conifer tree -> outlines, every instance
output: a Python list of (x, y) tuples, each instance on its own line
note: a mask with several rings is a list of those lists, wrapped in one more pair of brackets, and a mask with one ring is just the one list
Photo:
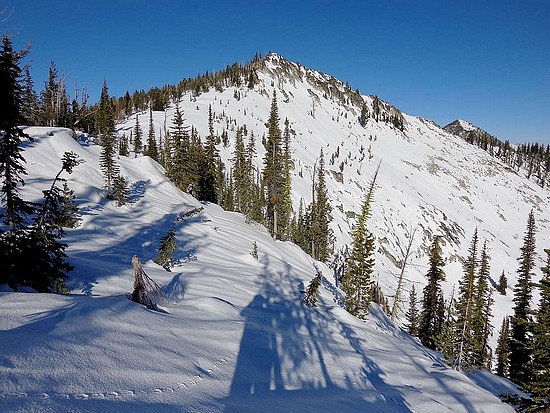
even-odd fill
[(333, 234), (329, 225), (332, 220), (331, 208), (325, 177), (325, 167), (323, 151), (321, 150), (319, 160), (319, 165), (317, 169), (317, 181), (315, 187), (315, 199), (311, 206), (310, 227), (310, 236), (315, 247), (311, 252), (313, 258), (323, 262), (327, 262), (330, 256), (332, 248)]
[(504, 316), (498, 339), (496, 350), (496, 374), (500, 376), (508, 378), (509, 376), (509, 318)]
[(184, 123), (183, 113), (180, 111), (179, 98), (175, 110), (173, 122), (173, 126), (170, 133), (171, 143), (171, 154), (167, 172), (169, 177), (180, 190), (188, 191), (191, 180), (192, 170), (190, 148), (190, 141), (188, 129)]
[(266, 150), (264, 161), (264, 180), (266, 192), (266, 225), (274, 239), (278, 239), (280, 234), (279, 221), (283, 213), (283, 195), (285, 170), (284, 159), (281, 142), (281, 132), (279, 128), (279, 118), (275, 91), (274, 91), (268, 123), (268, 134), (265, 146)]
[(529, 215), (526, 232), (523, 240), (524, 242), (521, 248), (521, 254), (518, 260), (520, 265), (517, 271), (518, 277), (514, 290), (514, 313), (510, 321), (510, 340), (509, 344), (510, 354), (510, 379), (516, 383), (523, 385), (529, 383), (530, 379), (529, 363), (532, 355), (532, 347), (529, 336), (530, 332), (531, 314), (530, 303), (532, 296), (532, 289), (531, 282), (535, 265), (535, 234), (536, 230), (535, 225), (534, 211), (532, 210)]
[(24, 78), (22, 88), (22, 115), (24, 119), (24, 123), (27, 125), (36, 125), (39, 123), (38, 104), (38, 96), (34, 89), (34, 84), (30, 72), (30, 65), (26, 64), (24, 67)]
[(418, 332), (418, 336), (424, 346), (435, 350), (435, 339), (441, 332), (439, 326), (440, 316), (438, 312), (438, 306), (440, 299), (442, 293), (440, 283), (445, 280), (445, 275), (442, 268), (444, 264), (439, 243), (439, 237), (435, 236), (429, 251), (429, 269), (427, 274), (428, 284), (424, 287), (421, 312)]
[(450, 298), (442, 316), (443, 322), (440, 334), (435, 339), (436, 348), (442, 353), (449, 364), (454, 365), (456, 361), (455, 359), (458, 353), (457, 348), (456, 332), (457, 322), (455, 291), (454, 284)]
[(473, 338), (472, 353), (472, 366), (478, 368), (490, 368), (491, 359), (490, 354), (490, 348), (488, 343), (489, 337), (492, 333), (493, 326), (490, 321), (492, 317), (491, 307), (493, 302), (492, 297), (492, 292), (489, 286), (489, 278), (490, 274), (489, 257), (487, 249), (487, 243), (485, 242), (482, 249), (479, 270), (475, 289), (473, 318), (472, 323), (473, 332), (472, 333)]
[[(292, 210), (291, 185), (291, 179), (292, 161), (290, 147), (290, 128), (288, 119), (285, 119), (284, 125), (283, 140), (283, 182), (281, 206), (279, 225), (281, 229), (280, 231), (280, 238), (285, 240), (289, 238), (289, 229)], [(326, 196), (326, 186), (323, 175), (322, 179), (324, 187), (325, 194)], [(328, 256), (324, 259), (319, 259), (322, 261), (326, 261)], [(323, 170), (324, 168), (324, 159), (323, 161)], [(321, 254), (325, 254), (324, 250)]]
[(535, 313), (535, 322), (533, 328), (533, 358), (530, 367), (532, 378), (531, 382), (527, 385), (527, 390), (532, 393), (536, 404), (542, 407), (541, 412), (545, 408), (550, 409), (550, 249), (545, 249), (546, 257), (546, 265), (541, 268), (543, 275), (538, 286), (540, 290), (540, 299), (537, 311)]
[(139, 121), (138, 115), (136, 115), (136, 123), (134, 127), (133, 135), (134, 141), (134, 151), (135, 157), (137, 157), (138, 153), (141, 153), (143, 144), (142, 142), (142, 138), (143, 134)]
[(107, 198), (113, 199), (114, 194), (113, 189), (115, 177), (118, 175), (119, 168), (115, 161), (115, 127), (113, 110), (108, 93), (107, 83), (104, 81), (101, 93), (98, 112), (98, 128), (100, 132), (100, 142), (102, 147), (99, 160), (101, 169), (103, 173), (105, 182), (105, 188), (107, 192)]
[(457, 302), (457, 324), (456, 332), (458, 339), (458, 353), (455, 367), (459, 369), (464, 366), (468, 368), (472, 366), (472, 353), (473, 343), (475, 336), (473, 325), (475, 306), (475, 277), (479, 262), (477, 255), (478, 247), (478, 234), (476, 228), (472, 239), (468, 253), (468, 257), (464, 264), (464, 275), (459, 284), (459, 296)]
[(119, 139), (119, 155), (122, 156), (129, 156), (129, 149), (128, 140), (126, 134), (122, 134), (124, 135)]
[(58, 99), (58, 72), (53, 60), (50, 64), (48, 75), (48, 79), (46, 83), (43, 91), (41, 94), (41, 112), (42, 124), (45, 126), (57, 126), (56, 121), (56, 103)]
[(117, 201), (117, 206), (120, 207), (124, 205), (128, 202), (129, 196), (129, 191), (126, 180), (122, 175), (118, 174), (114, 177), (113, 186), (113, 199)]
[(318, 302), (319, 294), (319, 289), (321, 285), (322, 281), (322, 273), (319, 268), (315, 266), (316, 271), (316, 275), (310, 282), (302, 298), (302, 302), (307, 306), (311, 308), (316, 307)]
[(214, 203), (218, 203), (218, 189), (216, 183), (217, 172), (216, 168), (218, 164), (219, 154), (216, 145), (216, 138), (213, 125), (213, 116), (211, 106), (209, 104), (208, 128), (209, 132), (204, 147), (204, 157), (203, 157), (200, 169), (201, 177), (201, 192), (200, 199)]
[(76, 195), (72, 189), (71, 190), (65, 181), (60, 196), (60, 210), (58, 220), (59, 225), (65, 228), (73, 228), (77, 227), (80, 220), (77, 215), (78, 211), (78, 208), (75, 202)]
[(2, 87), (0, 94), (0, 132), (1, 136), (0, 143), (0, 176), (3, 180), (0, 195), (3, 205), (0, 216), (3, 220), (3, 224), (7, 226), (10, 236), (15, 237), (16, 233), (22, 229), (27, 220), (27, 216), (32, 210), (29, 203), (25, 202), (19, 194), (18, 187), (23, 186), (24, 181), (22, 176), (27, 174), (23, 165), (25, 161), (22, 155), (21, 139), (29, 137), (18, 127), (24, 120), (22, 110), (23, 101), (21, 81), (21, 69), (19, 65), (20, 60), (26, 55), (27, 51), (19, 52), (14, 52), (10, 38), (5, 35), (2, 39), (2, 48), (0, 52), (0, 83)]
[(506, 278), (504, 270), (503, 270), (501, 275), (499, 279), (498, 292), (502, 295), (506, 295), (507, 286), (507, 278)]
[(408, 333), (413, 336), (417, 336), (418, 334), (419, 314), (415, 286), (413, 283), (409, 296), (409, 308), (406, 314), (406, 318), (407, 322), (406, 327)]
[(150, 109), (150, 114), (149, 127), (147, 145), (147, 150), (145, 155), (150, 157), (154, 160), (158, 162), (159, 160), (159, 154), (155, 134), (153, 119), (152, 113), (152, 109)]
[(352, 235), (353, 239), (351, 256), (348, 261), (347, 271), (342, 280), (342, 288), (346, 294), (345, 301), (346, 308), (351, 314), (365, 320), (368, 313), (369, 306), (372, 299), (372, 291), (373, 283), (371, 277), (374, 270), (374, 237), (367, 227), (366, 222), (369, 217), (379, 168), (378, 166), (363, 204), (362, 211), (354, 228)]
[(162, 266), (168, 271), (170, 271), (170, 269), (173, 265), (173, 255), (177, 249), (177, 244), (176, 239), (175, 228), (173, 224), (168, 232), (161, 240), (157, 257), (154, 262)]

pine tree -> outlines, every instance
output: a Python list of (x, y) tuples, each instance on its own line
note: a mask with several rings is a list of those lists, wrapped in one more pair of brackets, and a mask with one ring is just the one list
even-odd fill
[(18, 187), (25, 185), (22, 176), (27, 174), (23, 165), (25, 161), (22, 155), (21, 138), (29, 138), (18, 126), (23, 123), (23, 91), (20, 83), (21, 75), (21, 69), (18, 62), (26, 55), (27, 51), (19, 52), (14, 52), (10, 38), (5, 35), (2, 39), (2, 49), (0, 53), (0, 83), (2, 87), (0, 94), (0, 132), (1, 136), (0, 143), (0, 176), (4, 179), (0, 192), (3, 205), (0, 215), (3, 220), (3, 224), (7, 226), (11, 236), (15, 236), (16, 232), (22, 229), (27, 220), (27, 216), (32, 212), (31, 206), (20, 197)]
[(439, 325), (440, 316), (438, 312), (438, 304), (440, 300), (441, 292), (441, 288), (440, 283), (445, 280), (445, 275), (442, 268), (444, 264), (439, 243), (439, 237), (435, 236), (429, 251), (429, 269), (427, 274), (428, 284), (424, 287), (423, 292), (422, 306), (420, 315), (420, 319), (418, 331), (418, 335), (423, 345), (431, 349), (435, 349), (435, 339), (441, 332)]
[(24, 119), (24, 123), (27, 125), (36, 125), (39, 123), (38, 104), (38, 96), (34, 89), (34, 84), (30, 72), (30, 65), (26, 64), (24, 67), (24, 76), (22, 92), (22, 115)]
[(372, 289), (373, 285), (371, 277), (374, 270), (374, 252), (375, 248), (373, 235), (366, 226), (366, 222), (369, 217), (379, 168), (378, 166), (363, 204), (362, 211), (354, 228), (352, 235), (353, 240), (351, 256), (348, 261), (347, 267), (347, 271), (342, 281), (342, 288), (346, 294), (345, 303), (347, 311), (356, 316), (362, 319), (366, 319), (368, 312), (369, 305), (372, 300)]
[(490, 274), (489, 257), (487, 249), (487, 243), (485, 242), (482, 249), (479, 270), (475, 289), (472, 327), (473, 331), (472, 334), (473, 338), (472, 343), (472, 366), (478, 368), (490, 368), (490, 348), (488, 342), (489, 337), (492, 333), (492, 326), (490, 322), (492, 316), (491, 309), (493, 301), (492, 298), (492, 292), (489, 287), (489, 278)]
[(406, 318), (407, 322), (406, 327), (408, 333), (413, 336), (417, 336), (418, 334), (419, 315), (418, 310), (416, 293), (415, 286), (413, 283), (409, 296), (409, 308), (406, 314)]
[(70, 189), (66, 182), (63, 185), (62, 190), (60, 194), (60, 210), (58, 220), (59, 225), (65, 228), (74, 228), (78, 226), (80, 219), (77, 215), (78, 211), (78, 207), (75, 203), (76, 196), (73, 190)]
[(41, 112), (42, 124), (45, 126), (57, 126), (56, 121), (56, 103), (58, 99), (58, 72), (54, 62), (52, 61), (49, 68), (48, 78), (43, 91), (41, 94)]
[(108, 89), (106, 81), (104, 81), (101, 93), (98, 112), (98, 129), (100, 132), (100, 142), (102, 147), (99, 160), (101, 169), (103, 173), (105, 182), (105, 187), (107, 194), (107, 198), (111, 199), (114, 195), (113, 189), (115, 177), (118, 175), (118, 166), (115, 161), (115, 127), (113, 110), (108, 93)]
[(173, 265), (173, 255), (177, 249), (177, 244), (176, 239), (175, 228), (173, 224), (168, 232), (161, 240), (157, 257), (154, 262), (162, 266), (168, 271), (170, 271), (170, 269)]
[(323, 262), (327, 262), (332, 251), (333, 233), (329, 225), (332, 220), (331, 208), (325, 177), (325, 167), (323, 151), (321, 150), (319, 160), (319, 165), (317, 169), (317, 181), (315, 187), (315, 199), (311, 206), (311, 218), (310, 236), (314, 247), (311, 251), (313, 258)]
[(319, 289), (321, 285), (322, 281), (322, 273), (319, 268), (315, 266), (316, 271), (316, 275), (310, 282), (302, 298), (302, 302), (307, 306), (311, 308), (316, 307), (319, 297)]
[(266, 225), (274, 239), (278, 239), (280, 230), (278, 224), (283, 208), (283, 196), (285, 167), (281, 141), (281, 132), (279, 128), (279, 121), (276, 94), (274, 90), (268, 124), (268, 134), (265, 147), (266, 151), (264, 159), (264, 181), (266, 192)]
[(133, 135), (134, 139), (134, 153), (136, 158), (139, 153), (141, 153), (143, 144), (142, 142), (142, 138), (143, 134), (139, 121), (138, 115), (136, 115), (136, 123), (134, 127)]
[(526, 232), (524, 238), (524, 243), (521, 249), (521, 254), (518, 260), (520, 264), (517, 271), (518, 277), (516, 285), (514, 289), (514, 314), (511, 319), (510, 324), (510, 328), (511, 332), (509, 345), (510, 353), (510, 379), (516, 383), (523, 385), (529, 383), (530, 379), (529, 363), (532, 355), (532, 348), (529, 335), (530, 335), (531, 312), (530, 303), (532, 296), (532, 289), (531, 282), (535, 265), (535, 231), (536, 233), (534, 213), (532, 209), (529, 215)]
[[(280, 234), (279, 238), (285, 240), (289, 239), (289, 229), (292, 210), (291, 185), (291, 179), (292, 161), (290, 149), (290, 128), (288, 119), (285, 119), (284, 125), (283, 140), (283, 183), (281, 205), (278, 224), (280, 228), (279, 232)], [(325, 194), (326, 196), (326, 187), (323, 176), (322, 178), (324, 187)], [(328, 256), (324, 259), (320, 258), (321, 261), (326, 261)], [(321, 254), (327, 255), (327, 254), (324, 250)], [(323, 161), (323, 170), (324, 168), (324, 159)]]
[(128, 140), (126, 134), (122, 134), (124, 135), (119, 139), (119, 155), (122, 156), (129, 156), (129, 149)]
[(184, 123), (183, 113), (181, 112), (178, 99), (175, 110), (173, 121), (173, 126), (170, 133), (170, 161), (168, 165), (167, 172), (169, 177), (176, 186), (183, 191), (187, 191), (191, 182), (192, 169), (191, 165), (190, 142), (188, 129)]
[(211, 106), (209, 104), (208, 127), (208, 131), (209, 131), (204, 148), (204, 155), (201, 161), (200, 172), (201, 176), (200, 181), (200, 191), (199, 199), (214, 203), (218, 203), (218, 189), (216, 183), (216, 179), (217, 173), (216, 169), (219, 157), (218, 151), (216, 147), (216, 138), (213, 125), (213, 116)]
[(533, 358), (530, 367), (532, 377), (532, 381), (527, 385), (527, 390), (532, 393), (536, 403), (546, 409), (550, 408), (550, 249), (545, 249), (546, 257), (546, 265), (541, 268), (543, 275), (537, 286), (541, 290), (540, 299), (537, 311), (535, 313), (535, 322), (533, 328)]
[(152, 111), (150, 108), (150, 114), (149, 127), (147, 145), (147, 150), (145, 155), (150, 157), (154, 160), (158, 162), (159, 160), (159, 154), (155, 134), (154, 125), (153, 120)]
[(510, 357), (509, 348), (509, 318), (504, 316), (498, 339), (496, 350), (496, 374), (500, 376), (508, 378), (509, 376), (509, 355)]
[(464, 275), (459, 284), (459, 296), (457, 302), (457, 327), (456, 332), (459, 344), (456, 365), (457, 370), (463, 367), (469, 368), (472, 367), (472, 354), (473, 343), (475, 336), (473, 325), (475, 306), (475, 277), (479, 262), (477, 255), (478, 245), (478, 234), (476, 228), (470, 245), (468, 257), (464, 264)]
[(129, 191), (126, 180), (124, 177), (118, 174), (114, 177), (113, 188), (113, 199), (117, 202), (117, 206), (120, 207), (124, 205), (128, 202), (129, 196)]
[(362, 127), (365, 127), (367, 123), (369, 115), (368, 113), (368, 109), (366, 105), (367, 104), (363, 104), (361, 109), (361, 113), (359, 118), (359, 122)]
[(508, 287), (507, 278), (506, 278), (504, 270), (503, 270), (499, 280), (498, 292), (502, 295), (506, 295), (507, 285)]
[(442, 353), (449, 364), (454, 365), (456, 361), (457, 352), (457, 342), (456, 338), (457, 318), (455, 292), (454, 284), (452, 293), (446, 307), (443, 312), (445, 314), (441, 317), (443, 321), (440, 334), (436, 337), (435, 342), (436, 348)]

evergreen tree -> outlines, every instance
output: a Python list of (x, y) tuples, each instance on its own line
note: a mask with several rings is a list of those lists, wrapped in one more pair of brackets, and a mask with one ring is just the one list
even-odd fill
[(510, 328), (511, 332), (509, 345), (510, 353), (510, 379), (516, 383), (523, 385), (529, 383), (530, 379), (529, 363), (531, 358), (532, 352), (530, 337), (530, 330), (531, 314), (530, 303), (532, 296), (531, 280), (535, 266), (535, 222), (534, 213), (532, 210), (529, 215), (523, 246), (521, 248), (521, 254), (518, 260), (520, 264), (517, 271), (518, 277), (516, 285), (514, 289), (514, 314), (511, 319), (510, 324)]
[(307, 306), (311, 308), (316, 307), (319, 297), (319, 289), (321, 285), (322, 281), (322, 273), (319, 268), (315, 266), (316, 271), (316, 275), (310, 282), (302, 298), (302, 302)]
[(99, 160), (101, 169), (103, 173), (105, 182), (105, 188), (107, 192), (107, 198), (112, 198), (114, 195), (113, 189), (115, 177), (118, 175), (119, 168), (115, 161), (115, 127), (113, 110), (108, 93), (108, 89), (106, 81), (104, 81), (101, 93), (98, 112), (98, 129), (100, 132), (100, 142), (102, 147)]
[(24, 67), (24, 76), (22, 92), (22, 115), (24, 119), (24, 123), (27, 125), (36, 125), (39, 123), (38, 114), (38, 96), (34, 89), (34, 84), (30, 72), (30, 65), (26, 64)]
[(278, 239), (280, 234), (279, 223), (280, 217), (284, 214), (283, 197), (285, 169), (283, 152), (281, 142), (281, 132), (279, 128), (279, 121), (276, 94), (274, 90), (268, 124), (268, 134), (265, 146), (266, 150), (264, 161), (264, 181), (266, 192), (266, 225), (274, 239)]
[[(16, 233), (22, 229), (27, 220), (27, 216), (32, 210), (29, 204), (23, 200), (19, 194), (18, 187), (23, 186), (24, 182), (22, 176), (27, 174), (23, 165), (25, 161), (22, 155), (21, 138), (29, 138), (18, 126), (24, 122), (23, 113), (23, 91), (20, 83), (21, 77), (21, 69), (19, 65), (20, 60), (26, 55), (27, 51), (19, 52), (14, 52), (10, 38), (5, 35), (2, 39), (2, 48), (0, 52), (0, 83), (2, 87), (0, 94), (0, 138), (0, 175), (3, 179), (0, 195), (3, 205), (0, 215), (8, 229), (10, 237), (15, 237)], [(5, 240), (10, 246), (12, 241)]]
[(474, 298), (474, 307), (472, 325), (473, 331), (472, 362), (472, 366), (478, 368), (490, 368), (491, 359), (490, 354), (490, 348), (488, 342), (489, 337), (492, 333), (492, 326), (490, 322), (492, 316), (491, 309), (493, 301), (492, 298), (492, 293), (489, 287), (489, 278), (490, 274), (489, 259), (487, 248), (487, 244), (485, 241), (481, 253), (481, 257)]
[[(288, 119), (285, 119), (283, 137), (283, 183), (281, 205), (278, 224), (280, 228), (279, 232), (280, 234), (279, 238), (285, 240), (289, 238), (289, 229), (292, 210), (291, 185), (291, 177), (292, 161), (290, 149), (290, 128)], [(325, 185), (324, 176), (322, 177), (324, 188), (324, 195), (326, 195), (326, 185)], [(324, 261), (328, 260), (328, 255), (325, 259), (319, 258), (319, 260)], [(327, 256), (326, 250), (321, 253)], [(324, 168), (324, 159), (323, 162), (323, 170)], [(321, 152), (321, 159), (322, 157), (322, 150)]]
[(509, 318), (504, 316), (498, 339), (496, 350), (496, 374), (500, 376), (508, 378), (509, 376)]
[(187, 191), (191, 182), (192, 169), (191, 167), (190, 142), (188, 129), (184, 124), (183, 114), (179, 108), (179, 99), (175, 109), (173, 121), (173, 126), (170, 133), (170, 153), (170, 161), (168, 165), (167, 172), (169, 177), (180, 190)]
[(459, 295), (457, 303), (457, 324), (456, 333), (458, 337), (458, 352), (456, 364), (456, 368), (458, 369), (464, 366), (468, 368), (472, 367), (472, 350), (475, 338), (475, 333), (473, 325), (475, 306), (475, 277), (479, 262), (477, 255), (478, 247), (478, 234), (476, 228), (470, 245), (468, 257), (464, 264), (464, 275), (459, 284)]
[(138, 115), (136, 115), (136, 122), (133, 133), (134, 141), (134, 148), (135, 157), (137, 157), (138, 153), (141, 153), (143, 144), (142, 142), (142, 138), (143, 134), (139, 121)]
[(155, 134), (153, 119), (152, 114), (152, 110), (150, 110), (149, 131), (148, 130), (147, 150), (145, 155), (150, 157), (154, 160), (158, 162), (159, 160), (159, 154)]
[(413, 336), (417, 336), (418, 334), (419, 315), (418, 310), (416, 293), (415, 286), (413, 283), (409, 296), (409, 309), (406, 314), (406, 318), (407, 322), (406, 327), (408, 333)]
[(444, 264), (441, 254), (441, 249), (439, 243), (439, 237), (435, 236), (429, 251), (429, 269), (427, 274), (428, 284), (424, 287), (423, 292), (422, 306), (420, 316), (420, 320), (418, 330), (418, 336), (424, 346), (433, 349), (435, 348), (435, 339), (441, 332), (439, 325), (440, 315), (438, 311), (438, 304), (440, 300), (441, 292), (441, 288), (440, 283), (445, 280), (445, 275), (442, 268)]
[(452, 293), (445, 310), (443, 310), (443, 316), (439, 316), (444, 320), (441, 329), (441, 333), (436, 337), (435, 342), (436, 348), (442, 353), (449, 364), (454, 365), (456, 361), (457, 349), (456, 331), (457, 323), (456, 301), (455, 297), (455, 289), (453, 285)]
[(204, 149), (204, 156), (201, 163), (200, 171), (201, 175), (200, 192), (200, 199), (214, 203), (218, 203), (218, 189), (216, 183), (216, 179), (217, 173), (216, 168), (218, 163), (219, 155), (216, 146), (216, 138), (213, 125), (213, 116), (211, 106), (209, 104), (208, 128), (209, 132), (206, 141)]
[(129, 196), (129, 190), (125, 178), (119, 174), (114, 177), (113, 190), (113, 199), (117, 201), (117, 206), (120, 207), (124, 205), (128, 202)]
[(157, 257), (154, 262), (162, 266), (169, 272), (174, 263), (173, 260), (173, 255), (177, 249), (177, 244), (176, 240), (175, 227), (172, 225), (170, 229), (166, 235), (162, 238), (160, 244)]
[(58, 220), (59, 225), (65, 228), (76, 228), (80, 220), (77, 215), (78, 211), (78, 207), (75, 203), (76, 196), (73, 190), (70, 189), (66, 182), (65, 182), (61, 191), (59, 199), (60, 199), (60, 210)]
[(56, 103), (58, 99), (58, 72), (54, 62), (52, 61), (49, 68), (48, 78), (43, 91), (41, 94), (41, 112), (42, 124), (45, 126), (57, 126), (56, 119)]
[(535, 313), (535, 321), (533, 329), (533, 358), (530, 367), (532, 377), (532, 381), (528, 384), (527, 389), (533, 396), (537, 405), (541, 406), (546, 409), (550, 408), (550, 249), (545, 249), (546, 257), (546, 265), (541, 268), (543, 275), (538, 287), (541, 293), (538, 309)]
[(124, 135), (119, 139), (119, 155), (122, 156), (129, 156), (129, 149), (128, 140), (126, 134), (122, 134)]
[(317, 181), (315, 187), (315, 197), (310, 210), (310, 235), (313, 247), (311, 253), (314, 258), (320, 261), (327, 262), (330, 256), (332, 249), (333, 234), (329, 225), (332, 220), (331, 208), (325, 177), (325, 168), (323, 151), (321, 150), (319, 160), (319, 165), (317, 169)]
[(362, 127), (365, 127), (367, 123), (369, 114), (368, 115), (368, 110), (367, 105), (363, 103), (361, 110), (361, 113), (359, 118), (359, 122)]
[(347, 311), (356, 316), (362, 319), (366, 319), (368, 312), (369, 305), (372, 300), (372, 291), (373, 283), (371, 277), (374, 270), (374, 252), (375, 248), (373, 235), (366, 226), (366, 222), (370, 215), (370, 210), (379, 169), (379, 165), (369, 187), (367, 195), (363, 204), (362, 211), (354, 228), (352, 235), (353, 240), (351, 256), (348, 261), (347, 271), (342, 280), (342, 288), (346, 294), (345, 303)]
[(507, 285), (508, 287), (507, 279), (503, 270), (499, 280), (498, 292), (502, 295), (506, 295)]

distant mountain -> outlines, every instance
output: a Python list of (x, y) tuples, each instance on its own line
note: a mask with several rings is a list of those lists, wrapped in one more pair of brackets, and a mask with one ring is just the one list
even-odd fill
[(483, 132), (483, 130), (469, 122), (461, 119), (457, 119), (443, 127), (444, 130), (450, 133), (461, 137), (466, 138), (470, 132), (475, 131), (479, 132)]

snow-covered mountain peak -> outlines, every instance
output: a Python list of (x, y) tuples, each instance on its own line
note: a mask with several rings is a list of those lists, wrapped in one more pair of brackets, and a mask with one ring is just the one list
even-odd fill
[(465, 120), (457, 119), (452, 122), (446, 125), (443, 129), (450, 133), (465, 138), (471, 131), (482, 131), (482, 129)]

